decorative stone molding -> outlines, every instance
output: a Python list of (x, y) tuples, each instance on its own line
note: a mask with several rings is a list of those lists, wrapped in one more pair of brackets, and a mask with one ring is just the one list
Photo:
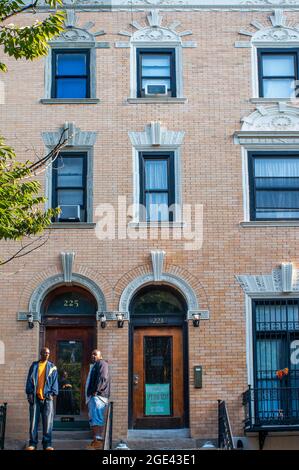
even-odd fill
[(17, 320), (20, 321), (28, 321), (28, 315), (32, 314), (33, 318), (33, 321), (39, 322), (40, 324), (41, 320), (41, 316), (40, 313), (36, 312), (32, 312), (28, 311), (29, 312), (18, 312), (17, 315)]
[[(33, 313), (33, 315), (40, 315), (42, 303), (48, 293), (56, 288), (60, 286), (65, 285), (64, 274), (59, 274), (46, 279), (40, 285), (36, 287), (31, 296), (29, 303), (29, 311)], [(85, 276), (77, 273), (72, 273), (72, 284), (80, 286), (88, 290), (94, 297), (97, 303), (98, 311), (102, 312), (107, 310), (106, 306), (106, 302), (102, 291), (98, 285), (93, 281)]]
[(162, 127), (160, 122), (152, 122), (146, 126), (144, 132), (129, 132), (129, 136), (131, 140), (132, 145), (136, 148), (141, 147), (172, 147), (174, 148), (182, 145), (185, 132), (183, 131), (170, 131)]
[[(173, 274), (167, 273), (163, 273), (159, 282), (159, 284), (167, 284), (172, 286), (178, 289), (185, 299), (188, 307), (188, 311), (198, 311), (199, 307), (197, 297), (194, 291), (187, 281)], [(150, 273), (144, 274), (136, 278), (130, 283), (126, 287), (122, 293), (119, 304), (119, 311), (124, 312), (129, 312), (130, 303), (135, 293), (142, 287), (148, 284), (155, 284), (154, 275)]]
[(299, 293), (299, 271), (294, 268), (292, 263), (282, 263), (280, 267), (273, 270), (270, 275), (239, 275), (235, 276), (240, 285), (246, 294), (250, 296), (261, 295), (273, 295), (289, 293)]
[[(63, 0), (65, 7), (74, 8), (85, 11), (113, 11), (122, 10), (120, 11), (144, 10), (157, 7), (167, 10), (182, 11), (207, 10), (217, 11), (222, 10), (226, 11), (247, 10), (245, 11), (257, 10), (260, 5), (261, 8), (270, 7), (285, 6), (293, 9), (298, 10), (298, 0), (210, 0), (112, 0), (108, 1), (100, 0)], [(38, 3), (42, 5), (38, 8), (48, 10), (50, 6), (46, 5), (43, 0)]]
[(283, 293), (284, 292), (290, 292), (292, 291), (293, 281), (293, 277), (294, 273), (293, 264), (291, 263), (282, 263), (281, 266), (282, 286)]
[(68, 138), (67, 146), (80, 146), (93, 147), (95, 144), (97, 136), (97, 132), (89, 131), (83, 131), (75, 126), (74, 122), (66, 122), (63, 126), (59, 131), (49, 132), (43, 132), (42, 136), (45, 146), (50, 148), (55, 146), (58, 143), (62, 133), (64, 131), (64, 135), (67, 140)]
[(236, 132), (234, 135), (234, 143), (239, 144), (246, 148), (250, 149), (258, 147), (265, 149), (276, 149), (280, 147), (285, 149), (297, 147), (299, 144), (299, 136), (298, 132), (264, 132), (246, 131), (241, 132)]
[[(259, 20), (254, 20), (249, 24), (257, 30), (254, 32), (243, 29), (239, 30), (239, 34), (250, 38), (249, 42), (245, 40), (241, 46), (239, 42), (235, 42), (235, 47), (247, 47), (245, 44), (247, 43), (249, 48), (253, 45), (258, 46), (273, 46), (283, 44), (287, 46), (299, 44), (299, 24), (292, 25), (288, 23), (282, 9), (275, 9), (273, 13), (269, 18), (271, 26), (262, 24)], [(265, 0), (264, 3), (282, 6), (284, 4), (283, 0), (273, 0), (271, 4), (269, 0)], [(297, 4), (297, 1), (293, 2)], [(258, 3), (262, 5), (262, 2)]]
[(61, 252), (61, 260), (64, 276), (64, 281), (67, 283), (71, 283), (72, 281), (73, 263), (74, 265), (75, 252)]
[(97, 312), (97, 320), (100, 321), (100, 318), (103, 313), (106, 317), (106, 320), (109, 321), (117, 321), (117, 315), (118, 313), (122, 313), (124, 322), (125, 321), (129, 321), (129, 317), (128, 312), (111, 311), (107, 312), (103, 311), (105, 312)]
[(257, 106), (255, 111), (248, 116), (241, 119), (242, 125), (241, 131), (299, 131), (299, 108), (285, 103), (286, 102), (280, 102), (270, 106)]
[(152, 252), (151, 250), (151, 255), (152, 265), (153, 269), (154, 281), (161, 281), (163, 271), (163, 267), (165, 256), (166, 255), (165, 251), (159, 250), (153, 250)]
[[(90, 21), (86, 23), (80, 27), (78, 23), (78, 18), (76, 14), (74, 9), (66, 9), (65, 26), (66, 30), (62, 32), (59, 36), (52, 40), (49, 44), (53, 47), (61, 46), (65, 47), (67, 44), (71, 43), (73, 47), (78, 47), (78, 45), (83, 45), (86, 47), (98, 47), (99, 43), (96, 38), (102, 36), (106, 34), (103, 30), (92, 32), (91, 29), (95, 26), (94, 22)], [(105, 43), (108, 48), (110, 43)]]
[(192, 311), (194, 310), (189, 310), (188, 312), (187, 319), (189, 320), (193, 320), (193, 315), (195, 314), (199, 314), (200, 316), (200, 320), (209, 320), (210, 318), (210, 314), (208, 310), (198, 310)]
[[(138, 21), (133, 21), (131, 25), (136, 31), (132, 33), (128, 31), (120, 31), (118, 35), (129, 37), (128, 45), (129, 44), (137, 43), (141, 45), (144, 43), (164, 46), (169, 44), (174, 45), (183, 45), (182, 38), (186, 36), (192, 35), (192, 31), (189, 30), (178, 32), (177, 29), (180, 25), (180, 21), (175, 21), (167, 26), (162, 26), (162, 22), (163, 18), (158, 9), (154, 10), (151, 10), (147, 16), (147, 21), (148, 25), (141, 25)], [(190, 42), (185, 43), (185, 47), (196, 47), (196, 43), (188, 41)], [(124, 47), (125, 42), (115, 44), (116, 47)], [(152, 2), (153, 7), (157, 5)], [(152, 4), (149, 1), (148, 4)]]

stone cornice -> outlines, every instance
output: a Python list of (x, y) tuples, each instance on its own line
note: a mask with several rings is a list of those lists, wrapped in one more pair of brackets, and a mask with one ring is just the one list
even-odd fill
[[(64, 0), (64, 9), (85, 10), (83, 11), (94, 10), (111, 11), (115, 10), (142, 11), (155, 8), (162, 10), (168, 10), (183, 11), (188, 10), (192, 11), (197, 10), (210, 10), (239, 11), (237, 10), (254, 11), (263, 10), (270, 11), (274, 8), (282, 8), (285, 10), (299, 10), (299, 0), (111, 0)], [(49, 10), (48, 5), (42, 5), (42, 0), (39, 8)]]

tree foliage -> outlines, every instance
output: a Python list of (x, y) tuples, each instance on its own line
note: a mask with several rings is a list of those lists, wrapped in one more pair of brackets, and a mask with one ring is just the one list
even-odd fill
[[(65, 143), (61, 140), (52, 152), (45, 157), (33, 163), (29, 161), (22, 163), (17, 160), (14, 150), (6, 144), (4, 138), (0, 136), (0, 240), (21, 240), (25, 237), (30, 237), (41, 233), (51, 222), (51, 218), (59, 212), (55, 209), (43, 210), (43, 204), (47, 199), (40, 195), (41, 189), (41, 184), (33, 179), (37, 170), (45, 166), (47, 162), (51, 163), (52, 159), (56, 157), (59, 150)], [(31, 24), (19, 26), (12, 22), (16, 16), (26, 11), (35, 13), (39, 5), (37, 0), (32, 3), (21, 0), (0, 0), (0, 45), (5, 55), (13, 57), (17, 60), (23, 58), (27, 60), (32, 60), (48, 54), (48, 42), (64, 30), (64, 12), (57, 10), (57, 6), (62, 5), (62, 0), (43, 0), (53, 10), (53, 13), (48, 14), (45, 19), (33, 21)], [(6, 63), (0, 62), (0, 71), (7, 72)], [(24, 247), (10, 258), (23, 256)], [(0, 265), (7, 263), (0, 260)], [(33, 241), (26, 246), (31, 246)]]

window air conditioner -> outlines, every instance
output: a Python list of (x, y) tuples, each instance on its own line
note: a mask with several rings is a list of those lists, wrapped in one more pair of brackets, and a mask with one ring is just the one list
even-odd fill
[(80, 205), (59, 205), (61, 206), (57, 206), (62, 210), (58, 216), (58, 220), (61, 221), (69, 221), (76, 222), (80, 221)]
[(150, 84), (152, 85), (147, 84), (146, 86), (145, 84), (145, 96), (160, 95), (167, 95), (167, 85), (163, 84)]

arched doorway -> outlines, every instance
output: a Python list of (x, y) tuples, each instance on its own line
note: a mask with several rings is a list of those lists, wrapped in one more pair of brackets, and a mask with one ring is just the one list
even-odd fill
[(54, 423), (54, 429), (80, 429), (88, 427), (88, 421), (87, 408), (85, 402), (85, 385), (89, 369), (91, 353), (96, 346), (96, 319), (97, 303), (94, 297), (86, 290), (78, 286), (61, 286), (48, 293), (43, 302), (41, 310), (42, 316), (43, 333), (42, 344), (49, 347), (51, 354), (50, 359), (57, 365), (59, 378), (59, 394), (56, 400)]
[(129, 427), (135, 429), (160, 429), (183, 428), (188, 426), (189, 417), (188, 388), (188, 369), (187, 324), (186, 320), (187, 306), (184, 297), (174, 288), (164, 285), (152, 285), (141, 288), (133, 297), (130, 304), (130, 400)]

